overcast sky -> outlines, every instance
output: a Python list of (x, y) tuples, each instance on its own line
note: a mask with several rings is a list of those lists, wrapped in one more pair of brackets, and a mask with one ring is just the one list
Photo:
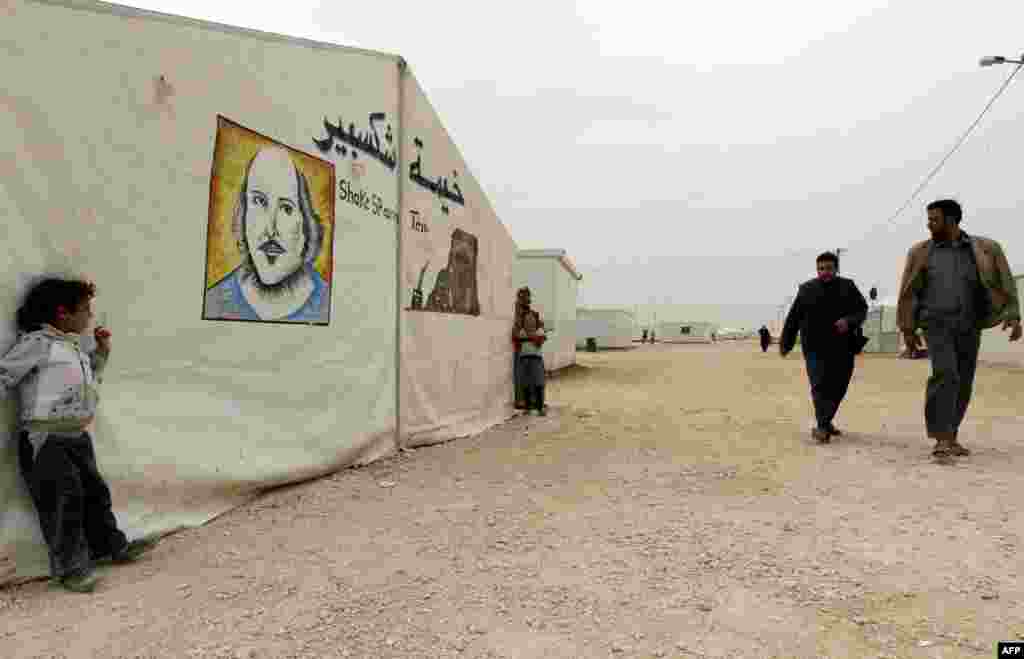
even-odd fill
[(824, 249), (844, 248), (843, 273), (855, 278), (865, 292), (874, 283), (891, 295), (911, 242), (926, 237), (924, 203), (943, 196), (959, 197), (965, 208), (964, 230), (1000, 239), (1015, 269), (1024, 272), (1024, 71), (1017, 77), (973, 135), (911, 207), (893, 223), (886, 222), (977, 115), (1013, 67), (978, 67), (982, 55), (1018, 56), (1024, 49), (1024, 3), (1017, 1), (864, 0), (839, 3), (804, 0), (705, 2), (487, 2), (397, 3), (388, 6), (308, 0), (268, 3), (197, 0), (132, 0), (137, 7), (404, 55), (519, 248), (565, 248), (584, 274), (584, 303), (630, 305), (646, 302), (778, 303), (814, 271), (814, 257)]

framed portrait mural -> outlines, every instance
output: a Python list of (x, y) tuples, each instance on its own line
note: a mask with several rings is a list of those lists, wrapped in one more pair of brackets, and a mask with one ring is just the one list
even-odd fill
[(203, 320), (295, 323), (326, 326), (330, 323), (335, 215), (335, 164), (285, 145), (218, 115), (210, 188)]

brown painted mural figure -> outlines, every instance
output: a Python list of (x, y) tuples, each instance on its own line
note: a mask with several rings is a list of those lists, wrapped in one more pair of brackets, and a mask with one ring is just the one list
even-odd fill
[(478, 242), (476, 236), (457, 228), (453, 231), (447, 266), (439, 271), (434, 288), (428, 298), (425, 310), (432, 311), (456, 313), (470, 315), (480, 315), (480, 309), (477, 276)]
[(425, 308), (430, 311), (447, 312), (453, 311), (451, 301), (452, 297), (449, 282), (449, 270), (443, 269), (438, 272), (434, 287), (428, 298), (427, 304)]
[(480, 309), (477, 276), (478, 242), (476, 236), (457, 228), (453, 232), (447, 268), (450, 279), (451, 298), (452, 312), (472, 315), (480, 315)]

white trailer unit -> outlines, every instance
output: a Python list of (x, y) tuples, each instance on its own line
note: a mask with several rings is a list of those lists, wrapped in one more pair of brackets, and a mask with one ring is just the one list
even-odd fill
[(743, 328), (723, 327), (716, 330), (716, 340), (736, 341), (751, 338), (751, 333), (747, 330)]
[[(869, 340), (864, 349), (868, 353), (880, 353), (895, 354), (903, 351), (904, 347), (901, 333), (898, 328), (897, 311), (897, 299), (889, 298), (876, 304), (872, 304), (863, 327), (864, 333)], [(1010, 343), (1008, 340), (1009, 332), (1004, 332), (1000, 326), (982, 332), (979, 360), (1024, 367), (1024, 341)], [(1019, 300), (1024, 293), (1024, 275), (1015, 276)]]
[[(1012, 343), (1008, 341), (1009, 331), (1003, 331), (1000, 325), (995, 328), (983, 331), (979, 359), (994, 363), (1006, 364), (1024, 368), (1024, 339)], [(1017, 283), (1018, 299), (1024, 301), (1024, 274), (1018, 274), (1015, 278)], [(1014, 272), (1020, 273), (1024, 268), (1015, 268)]]
[(514, 269), (515, 288), (530, 286), (532, 297), (532, 306), (541, 314), (550, 335), (544, 347), (545, 368), (549, 371), (556, 371), (576, 363), (576, 331), (578, 288), (581, 277), (564, 249), (531, 249), (518, 251)]
[(898, 328), (895, 299), (889, 299), (870, 304), (869, 310), (862, 328), (864, 335), (868, 340), (864, 348), (864, 353), (897, 354), (902, 350), (902, 342)]
[(657, 342), (678, 343), (714, 343), (717, 330), (717, 324), (703, 321), (682, 321), (678, 322), (660, 321), (656, 327), (656, 338)]
[(576, 346), (578, 350), (586, 348), (588, 339), (594, 339), (598, 349), (609, 348), (633, 348), (633, 336), (635, 329), (635, 319), (633, 311), (629, 309), (602, 309), (580, 308), (577, 313), (576, 334)]

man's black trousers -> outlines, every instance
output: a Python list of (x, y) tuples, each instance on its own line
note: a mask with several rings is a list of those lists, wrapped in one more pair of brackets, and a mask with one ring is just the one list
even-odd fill
[(27, 433), (20, 433), (19, 450), (20, 468), (38, 513), (42, 532), (48, 548), (52, 576), (60, 578), (91, 568), (94, 560), (120, 552), (128, 544), (125, 535), (118, 527), (112, 510), (110, 490), (98, 470), (92, 440), (87, 432), (76, 437), (52, 436), (46, 438), (35, 457)]
[(837, 351), (833, 353), (815, 352), (804, 354), (807, 372), (811, 388), (811, 392), (817, 426), (821, 430), (829, 429), (842, 401), (845, 397), (854, 369), (854, 355), (848, 351)]

